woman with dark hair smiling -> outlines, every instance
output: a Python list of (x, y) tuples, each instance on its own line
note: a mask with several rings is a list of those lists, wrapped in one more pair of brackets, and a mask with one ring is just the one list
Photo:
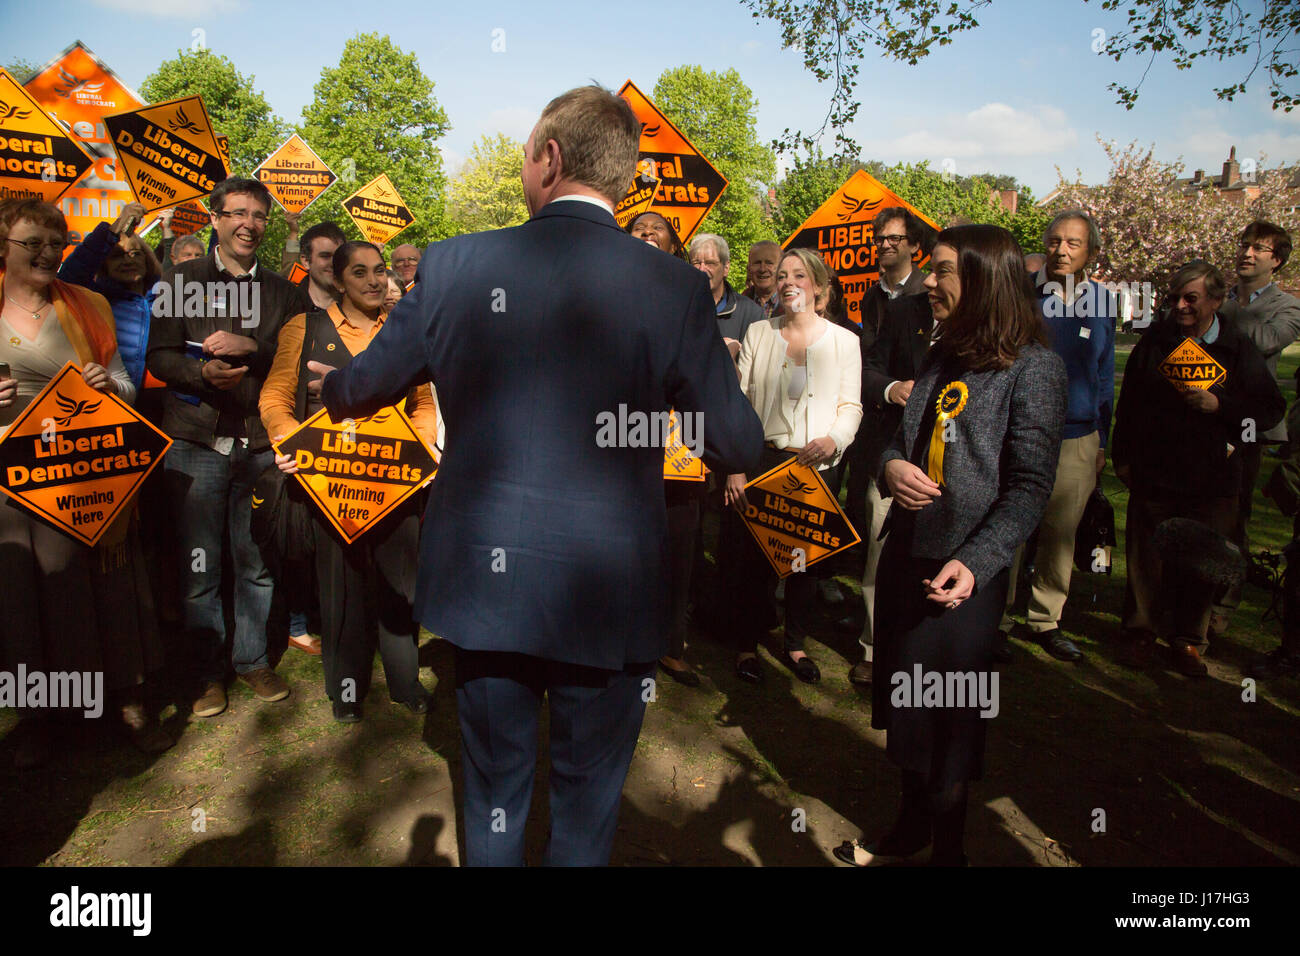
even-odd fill
[(1040, 521), (1053, 485), (1066, 408), (1067, 378), (1062, 360), (1046, 346), (1041, 319), (1031, 305), (1021, 251), (1010, 232), (987, 224), (950, 227), (939, 234), (925, 284), (940, 333), (905, 407), (902, 426), (882, 456), (882, 496), (894, 497), (877, 586), (875, 652), (878, 680), (873, 683), (872, 726), (887, 731), (887, 754), (902, 770), (902, 807), (895, 825), (877, 842), (847, 841), (835, 850), (836, 858), (860, 866), (915, 854), (933, 842), (932, 865), (964, 865), (963, 839), (968, 782), (981, 778), (986, 724), (998, 708), (993, 652), (1013, 554)]
[[(420, 522), (414, 495), (350, 545), (345, 542), (313, 505), (315, 564), (319, 592), (322, 630), (321, 652), (327, 691), (336, 721), (359, 723), (370, 680), (377, 643), (391, 699), (418, 714), (427, 713), (429, 696), (419, 681), (418, 630), (412, 613)], [(337, 247), (333, 261), (334, 282), (342, 297), (327, 309), (291, 317), (280, 332), (276, 355), (259, 399), (260, 414), (268, 434), (277, 442), (323, 407), (305, 369), (309, 361), (339, 368), (366, 348), (384, 324), (388, 273), (379, 249), (369, 242), (348, 241)], [(422, 438), (432, 447), (436, 439), (436, 408), (429, 388), (412, 388), (405, 407)], [(293, 458), (277, 453), (276, 464), (289, 476), (298, 470)]]

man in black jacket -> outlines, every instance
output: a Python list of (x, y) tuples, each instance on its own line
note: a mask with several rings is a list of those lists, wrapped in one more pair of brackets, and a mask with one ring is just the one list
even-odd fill
[[(901, 424), (903, 410), (931, 344), (935, 326), (927, 293), (923, 292), (889, 299), (885, 304), (877, 338), (871, 348), (863, 351), (862, 399), (864, 418), (858, 434), (866, 449), (863, 456), (874, 474), (878, 474), (881, 456)], [(867, 612), (860, 641), (864, 649), (864, 659), (850, 670), (850, 680), (859, 684), (869, 684), (872, 676), (875, 579), (884, 542), (878, 538), (893, 499), (881, 497), (876, 481), (871, 481), (868, 490), (869, 527), (864, 523), (860, 530), (866, 546), (866, 564), (863, 580), (863, 597)], [(866, 327), (864, 311), (864, 343)]]
[(1131, 489), (1126, 528), (1128, 571), (1124, 624), (1127, 639), (1126, 660), (1137, 667), (1149, 662), (1158, 630), (1169, 642), (1177, 669), (1191, 677), (1207, 673), (1199, 652), (1206, 642), (1212, 604), (1222, 601), (1223, 594), (1207, 595), (1203, 586), (1162, 578), (1160, 560), (1152, 541), (1156, 526), (1169, 517), (1196, 519), (1229, 539), (1235, 532), (1243, 473), (1243, 447), (1280, 422), (1286, 403), (1260, 352), (1241, 331), (1217, 315), (1227, 290), (1221, 271), (1206, 262), (1196, 261), (1181, 267), (1170, 282), (1171, 315), (1152, 325), (1132, 352), (1125, 369), (1111, 446), (1116, 475)]
[[(226, 657), (230, 654), (236, 671), (260, 700), (273, 701), (288, 697), (288, 686), (268, 665), (266, 630), (274, 582), (250, 533), (251, 491), (258, 476), (274, 459), (258, 410), (259, 391), (274, 358), (279, 330), (287, 318), (310, 309), (307, 297), (281, 276), (260, 267), (255, 255), (265, 232), (271, 199), (265, 186), (252, 179), (230, 178), (218, 184), (210, 196), (211, 220), (218, 243), (207, 256), (177, 265), (155, 300), (147, 359), (148, 370), (170, 387), (164, 401), (163, 429), (176, 440), (163, 462), (184, 568), (184, 620), (191, 647), (195, 650), (202, 690), (192, 709), (198, 717), (216, 716), (226, 708)], [(223, 533), (229, 531), (234, 602), (233, 650), (225, 627), (222, 606)]]

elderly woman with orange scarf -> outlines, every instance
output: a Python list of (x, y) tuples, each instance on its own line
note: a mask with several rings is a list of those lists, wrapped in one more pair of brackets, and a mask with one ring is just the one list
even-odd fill
[[(0, 647), (7, 670), (21, 666), (29, 673), (74, 672), (103, 673), (103, 688), (115, 694), (121, 718), (136, 744), (150, 753), (166, 749), (173, 741), (146, 715), (141, 687), (146, 674), (161, 667), (161, 655), (147, 582), (133, 558), (130, 509), (122, 513), (93, 550), (51, 527), (10, 501), (0, 507), (0, 576), (6, 591)], [(113, 313), (103, 296), (55, 278), (67, 243), (67, 224), (57, 207), (35, 200), (8, 201), (0, 207), (3, 310), (0, 314), (0, 436), (69, 361), (78, 365), (86, 385), (132, 403), (136, 391), (117, 351)], [(14, 760), (20, 769), (41, 764), (49, 757), (49, 723), (30, 709), (23, 710)]]

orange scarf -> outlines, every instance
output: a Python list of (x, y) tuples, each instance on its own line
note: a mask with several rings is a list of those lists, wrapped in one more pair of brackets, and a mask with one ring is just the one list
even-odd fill
[[(117, 350), (114, 318), (108, 302), (104, 297), (90, 290), (55, 279), (49, 287), (49, 293), (62, 329), (84, 367), (90, 361), (106, 367)], [(0, 271), (0, 295), (3, 295), (4, 273)]]

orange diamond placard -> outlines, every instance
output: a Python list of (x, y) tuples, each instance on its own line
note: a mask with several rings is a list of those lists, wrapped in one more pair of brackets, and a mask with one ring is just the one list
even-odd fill
[(393, 184), (385, 174), (381, 174), (341, 203), (368, 241), (381, 247), (416, 220), (404, 203)]
[(68, 224), (70, 244), (74, 246), (100, 222), (114, 220), (125, 205), (133, 200), (133, 194), (119, 165), (103, 120), (104, 116), (146, 106), (145, 102), (90, 50), (78, 40), (40, 69), (24, 88), (92, 159), (94, 165), (63, 194), (58, 203)]
[(294, 134), (272, 153), (254, 172), (254, 177), (266, 186), (275, 200), (287, 212), (299, 214), (336, 181), (337, 177), (321, 159), (298, 135)]
[(874, 244), (872, 222), (877, 213), (888, 207), (901, 206), (916, 216), (931, 230), (914, 257), (914, 266), (920, 268), (930, 258), (924, 250), (930, 247), (939, 228), (933, 221), (864, 171), (858, 170), (810, 216), (783, 244), (785, 250), (800, 247), (815, 250), (840, 276), (848, 318), (861, 325), (861, 300), (867, 289), (879, 280), (879, 268)]
[(618, 92), (627, 101), (642, 124), (639, 148), (641, 158), (650, 160), (655, 165), (650, 174), (658, 178), (659, 184), (649, 208), (663, 215), (673, 226), (683, 244), (687, 244), (703, 219), (718, 201), (728, 182), (675, 125), (629, 79)]
[(77, 182), (92, 165), (92, 159), (63, 130), (7, 71), (0, 69), (0, 199), (37, 199), (53, 203)]
[(746, 526), (779, 576), (783, 578), (855, 545), (861, 540), (816, 469), (797, 464), (793, 458), (747, 483), (745, 493), (748, 504), (743, 514)]
[(192, 96), (105, 117), (104, 121), (129, 184), (137, 200), (149, 211), (182, 204), (208, 195), (217, 184), (228, 176), (229, 171), (201, 96)]
[(673, 411), (671, 415), (671, 422), (665, 444), (664, 478), (677, 480), (704, 481), (708, 470), (701, 459), (695, 456), (689, 447), (682, 441), (680, 416)]
[(1173, 385), (1181, 390), (1199, 389), (1206, 390), (1226, 380), (1226, 370), (1193, 339), (1188, 337), (1173, 350), (1160, 365), (1159, 370)]
[(293, 456), (298, 468), (297, 478), (324, 515), (349, 545), (431, 479), (436, 467), (432, 454), (401, 407), (390, 406), (367, 418), (335, 422), (323, 408), (275, 446), (279, 453)]
[(0, 489), (59, 529), (92, 547), (130, 500), (170, 446), (172, 440), (113, 394), (99, 392), (84, 383), (80, 369), (69, 362), (21, 413), (0, 441)]

